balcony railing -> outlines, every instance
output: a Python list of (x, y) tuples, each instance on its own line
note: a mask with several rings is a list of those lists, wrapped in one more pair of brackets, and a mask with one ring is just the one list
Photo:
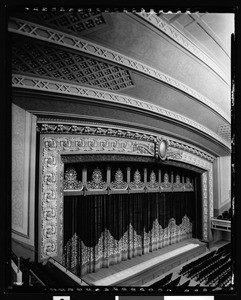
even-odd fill
[(231, 221), (214, 218), (211, 218), (211, 228), (214, 229), (218, 230), (231, 232)]

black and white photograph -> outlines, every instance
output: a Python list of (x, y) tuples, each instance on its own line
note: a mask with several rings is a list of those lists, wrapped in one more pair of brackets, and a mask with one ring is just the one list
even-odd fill
[(67, 300), (66, 295), (104, 295), (106, 299), (117, 296), (118, 300), (154, 298), (161, 299), (167, 295), (182, 295), (186, 292), (211, 295), (234, 294), (236, 290), (236, 233), (234, 228), (235, 212), (234, 90), (235, 22), (235, 9), (200, 9), (195, 11), (165, 10), (126, 9), (110, 11), (96, 7), (82, 7), (80, 2), (78, 7), (64, 6), (12, 6), (7, 11), (7, 68), (11, 83), (7, 93), (9, 98), (10, 134), (10, 189), (7, 198), (11, 218), (9, 259), (10, 279), (8, 289), (11, 293), (32, 292), (56, 293), (58, 299)]

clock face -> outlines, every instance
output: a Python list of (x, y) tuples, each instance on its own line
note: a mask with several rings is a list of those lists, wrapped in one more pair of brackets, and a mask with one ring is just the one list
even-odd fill
[(167, 142), (163, 140), (162, 140), (159, 145), (159, 155), (161, 159), (165, 159), (167, 151)]

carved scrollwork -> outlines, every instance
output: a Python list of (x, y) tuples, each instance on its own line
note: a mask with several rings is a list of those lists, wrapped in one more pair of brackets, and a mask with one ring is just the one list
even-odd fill
[(150, 179), (149, 183), (148, 181), (146, 185), (147, 189), (152, 190), (157, 190), (159, 189), (159, 185), (157, 181), (156, 180), (156, 175), (154, 171), (153, 170), (150, 174)]
[(56, 149), (58, 144), (56, 139), (52, 138), (45, 138), (44, 141), (44, 148), (50, 150), (50, 151)]
[(181, 160), (182, 158), (183, 152), (181, 150), (177, 150), (168, 148), (166, 155), (167, 160), (168, 159), (172, 159), (176, 160), (174, 159)]
[[(133, 161), (138, 158), (155, 157), (155, 136), (147, 135), (147, 137), (143, 135), (139, 141), (133, 132), (121, 130), (125, 133), (125, 138), (117, 137), (117, 129), (106, 129), (106, 133), (99, 129), (94, 131), (97, 136), (85, 136), (87, 131), (92, 132), (87, 129), (84, 133), (84, 126), (71, 125), (71, 130), (64, 136), (52, 134), (57, 132), (57, 127), (51, 126), (51, 132), (49, 127), (45, 126), (42, 132), (41, 143), (42, 147), (41, 152), (41, 177), (40, 198), (41, 204), (40, 211), (41, 217), (45, 224), (41, 223), (41, 230), (40, 234), (41, 240), (41, 259), (51, 256), (57, 256), (62, 252), (59, 248), (61, 244), (63, 212), (62, 206), (63, 202), (63, 193), (61, 187), (63, 181), (63, 164), (61, 164), (61, 155), (65, 153), (67, 156), (70, 152), (78, 155), (86, 152), (90, 155), (95, 154), (96, 156), (105, 154), (114, 155), (122, 155), (131, 154), (133, 157)], [(200, 157), (203, 151), (192, 153), (192, 148), (184, 150), (181, 145), (177, 150), (183, 150), (181, 160), (185, 163), (199, 167), (207, 171), (202, 179), (202, 185), (203, 191), (202, 195), (203, 213), (203, 238), (208, 239), (208, 223), (209, 215), (213, 206), (212, 179), (212, 164), (207, 156)], [(144, 190), (145, 184), (141, 181), (140, 172), (130, 184), (133, 189), (138, 190)], [(172, 184), (169, 180), (168, 173), (164, 178), (164, 182), (161, 182), (160, 191), (172, 191)], [(48, 239), (44, 231), (46, 223), (51, 226), (56, 226), (57, 231), (48, 229)], [(100, 190), (105, 190), (108, 184), (101, 179), (99, 183)], [(154, 175), (149, 181), (150, 187), (154, 187)], [(89, 188), (99, 186), (94, 184), (93, 179), (89, 184), (93, 183)], [(78, 131), (81, 135), (69, 134)], [(144, 147), (145, 151), (140, 151), (140, 147)], [(173, 149), (179, 145), (172, 145)]]
[(45, 257), (52, 256), (56, 255), (57, 253), (57, 245), (56, 241), (51, 240), (51, 241), (44, 244), (43, 251)]
[(102, 180), (102, 173), (101, 171), (98, 167), (93, 171), (92, 176), (92, 180), (87, 183), (87, 190), (93, 191), (102, 190), (106, 190), (107, 188), (107, 184), (106, 182)]
[(113, 182), (111, 182), (110, 187), (112, 190), (125, 190), (129, 187), (128, 186), (127, 182), (124, 182), (123, 177), (123, 172), (119, 169), (118, 169), (115, 174), (115, 181)]
[(198, 149), (192, 146), (187, 145), (181, 142), (175, 141), (170, 139), (169, 141), (169, 145), (174, 148), (178, 149), (183, 150), (196, 155), (209, 161), (213, 162), (215, 158), (213, 156), (209, 155)]
[(187, 177), (186, 179), (186, 183), (184, 183), (184, 190), (186, 191), (190, 190), (188, 191), (193, 191), (193, 186), (191, 182), (190, 183), (190, 178)]
[(137, 169), (134, 174), (134, 181), (130, 182), (130, 189), (135, 190), (143, 190), (145, 186), (144, 182), (141, 181), (141, 175), (138, 169)]
[(52, 225), (45, 225), (44, 231), (44, 235), (46, 238), (50, 238), (56, 234), (56, 226)]
[(168, 191), (172, 191), (173, 187), (171, 182), (169, 182), (169, 176), (166, 172), (164, 175), (164, 182), (161, 182), (161, 189), (163, 192)]
[(173, 184), (173, 191), (183, 191), (184, 186), (182, 182), (181, 184), (181, 180), (179, 175), (176, 175), (175, 182)]
[(133, 150), (138, 153), (141, 154), (154, 155), (154, 145), (148, 145), (140, 143), (134, 143), (133, 146)]
[(207, 172), (204, 172), (202, 175), (202, 191), (203, 209), (203, 238), (204, 240), (208, 240), (208, 195), (207, 178)]
[(82, 182), (77, 180), (77, 173), (74, 168), (68, 168), (65, 173), (65, 178), (63, 182), (64, 188), (64, 190), (81, 190), (83, 189), (83, 185)]
[(48, 173), (44, 175), (43, 180), (47, 185), (51, 185), (55, 183), (56, 181), (56, 175), (53, 173)]
[(48, 207), (44, 208), (43, 212), (43, 216), (46, 221), (48, 221), (55, 220), (57, 216), (56, 208), (52, 207)]
[(57, 193), (55, 191), (51, 190), (45, 190), (43, 193), (43, 198), (46, 203), (56, 201), (57, 197)]

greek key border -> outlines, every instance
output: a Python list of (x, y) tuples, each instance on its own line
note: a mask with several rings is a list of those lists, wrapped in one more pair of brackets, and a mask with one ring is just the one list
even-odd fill
[[(123, 153), (131, 155), (138, 155), (155, 156), (156, 142), (152, 141), (149, 142), (136, 139), (127, 139), (119, 137), (95, 136), (97, 135), (85, 136), (42, 133), (40, 141), (40, 181), (39, 200), (40, 214), (39, 222), (40, 230), (39, 243), (40, 247), (39, 251), (41, 260), (51, 257), (56, 257), (61, 261), (63, 247), (62, 243), (63, 239), (63, 179), (64, 165), (61, 159), (61, 154), (98, 153), (113, 153), (118, 154)], [(203, 173), (202, 177), (203, 197), (202, 195), (203, 211), (203, 239), (207, 241), (209, 236), (208, 227), (209, 218), (212, 217), (212, 213), (208, 214), (207, 208), (209, 203), (210, 209), (213, 205), (212, 186), (209, 186), (209, 196), (207, 188), (207, 173), (212, 174), (212, 163), (193, 154), (170, 147), (169, 150), (171, 153), (167, 159), (183, 162), (197, 166), (207, 171)], [(111, 148), (106, 147), (107, 144), (111, 145)], [(128, 149), (125, 145), (131, 145)], [(210, 181), (213, 176), (209, 176)], [(104, 146), (107, 148), (100, 147), (100, 145)]]
[(215, 157), (195, 147), (176, 139), (170, 138), (166, 136), (162, 135), (161, 138), (159, 135), (155, 135), (149, 132), (140, 131), (136, 130), (135, 131), (129, 128), (125, 128), (100, 124), (96, 124), (92, 122), (84, 123), (79, 122), (73, 124), (70, 122), (67, 123), (67, 120), (57, 120), (49, 118), (43, 118), (37, 125), (40, 133), (51, 133), (74, 134), (83, 135), (87, 134), (91, 135), (110, 136), (126, 138), (131, 139), (136, 139), (146, 141), (150, 141), (155, 143), (164, 138), (168, 141), (168, 146), (176, 149), (183, 150), (196, 155), (202, 158), (211, 162), (215, 161)]

